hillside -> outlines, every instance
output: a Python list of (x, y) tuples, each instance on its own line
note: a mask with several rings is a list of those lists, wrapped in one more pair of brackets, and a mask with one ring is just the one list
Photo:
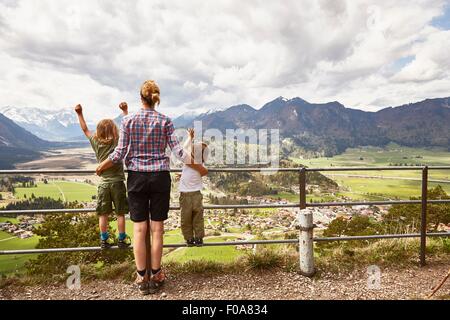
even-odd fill
[(52, 143), (41, 139), (19, 126), (11, 120), (0, 113), (0, 168), (5, 169), (12, 169), (14, 164), (20, 162), (24, 162), (34, 160), (40, 156), (39, 151), (52, 146)]
[(0, 147), (17, 148), (27, 149), (32, 150), (40, 150), (51, 146), (50, 142), (43, 140), (37, 137), (23, 128), (7, 117), (0, 113)]
[(281, 137), (293, 139), (296, 145), (312, 151), (323, 151), (327, 155), (336, 155), (351, 147), (370, 145), (375, 146), (384, 146), (391, 142), (414, 147), (424, 147), (435, 146), (448, 147), (450, 139), (450, 109), (449, 104), (450, 98), (430, 99), (412, 104), (396, 107), (390, 107), (377, 112), (369, 112), (348, 108), (337, 102), (318, 104), (310, 103), (300, 98), (295, 98), (290, 100), (280, 97), (268, 103), (258, 110), (248, 105), (240, 105), (231, 107), (223, 111), (211, 112), (199, 116), (188, 125), (192, 125), (193, 121), (202, 121), (204, 130), (215, 128), (221, 130), (243, 128), (264, 129), (269, 128), (280, 129)]

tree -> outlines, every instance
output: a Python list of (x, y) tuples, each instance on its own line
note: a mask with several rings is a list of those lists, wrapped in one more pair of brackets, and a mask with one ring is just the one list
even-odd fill
[(324, 232), (324, 236), (329, 237), (338, 237), (342, 236), (345, 232), (347, 227), (347, 220), (342, 217), (338, 217), (330, 222), (327, 229)]
[(381, 225), (371, 218), (367, 216), (359, 215), (354, 215), (348, 220), (342, 217), (339, 217), (335, 219), (329, 224), (328, 228), (324, 231), (324, 235), (327, 237), (351, 236), (357, 236), (377, 234), (381, 231)]
[[(55, 215), (47, 215), (42, 225), (34, 231), (40, 237), (39, 242), (36, 248), (57, 248), (80, 247), (94, 247), (99, 245), (99, 238), (98, 219), (96, 215), (86, 214), (82, 215), (76, 214), (59, 214)], [(58, 274), (65, 273), (68, 266), (73, 265), (83, 265), (94, 264), (100, 262), (107, 264), (111, 264), (133, 259), (131, 250), (114, 250), (112, 251), (86, 252), (58, 253), (39, 255), (37, 259), (28, 261), (26, 265), (27, 271), (31, 274)], [(115, 230), (110, 230), (111, 237), (115, 240)]]
[[(391, 207), (383, 219), (383, 223), (388, 232), (418, 232), (420, 228), (421, 214), (421, 205), (396, 205)], [(450, 224), (450, 204), (428, 204), (427, 209), (427, 229), (430, 231), (436, 231), (440, 224)], [(428, 200), (437, 200), (450, 199), (450, 197), (440, 185), (432, 189), (428, 190)], [(420, 200), (422, 197), (416, 198), (412, 197), (411, 200)]]

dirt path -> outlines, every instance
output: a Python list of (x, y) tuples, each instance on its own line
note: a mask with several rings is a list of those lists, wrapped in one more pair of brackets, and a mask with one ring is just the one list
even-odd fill
[(8, 241), (13, 239), (17, 239), (16, 238), (14, 235), (13, 237), (5, 238), (6, 239), (1, 239), (0, 242), (3, 242)]
[[(171, 300), (184, 299), (190, 300), (215, 299), (248, 299), (252, 300), (283, 299), (298, 300), (309, 299), (424, 299), (431, 291), (432, 287), (438, 283), (447, 272), (450, 264), (441, 264), (420, 268), (416, 267), (407, 269), (382, 269), (381, 288), (377, 290), (370, 290), (367, 286), (367, 270), (363, 269), (343, 274), (324, 274), (315, 279), (306, 278), (298, 274), (278, 271), (260, 273), (250, 272), (244, 272), (240, 274), (226, 274), (213, 276), (191, 275), (169, 275), (169, 279), (162, 291), (155, 295), (142, 297), (137, 293), (132, 283), (118, 280), (82, 283), (82, 291), (70, 291), (63, 285), (27, 287), (10, 286), (0, 290), (0, 299), (137, 299), (167, 299)], [(450, 281), (439, 290), (435, 298), (450, 298)]]
[(51, 184), (55, 186), (59, 191), (63, 198), (63, 200), (62, 198), (63, 202), (66, 202), (66, 198), (64, 193), (62, 189), (56, 184), (52, 181)]

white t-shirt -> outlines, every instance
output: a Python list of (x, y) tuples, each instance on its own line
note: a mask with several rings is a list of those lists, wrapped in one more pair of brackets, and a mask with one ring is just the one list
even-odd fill
[(180, 177), (179, 191), (182, 192), (192, 192), (201, 191), (203, 188), (202, 178), (200, 173), (192, 168), (186, 165), (184, 165), (182, 170), (181, 179)]

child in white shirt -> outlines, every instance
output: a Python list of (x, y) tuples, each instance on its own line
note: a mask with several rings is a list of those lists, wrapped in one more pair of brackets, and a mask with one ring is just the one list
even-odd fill
[[(203, 196), (201, 192), (203, 188), (203, 183), (201, 174), (184, 163), (179, 185), (181, 214), (181, 230), (188, 246), (203, 246), (203, 239), (205, 235), (203, 211)], [(207, 159), (208, 151), (208, 147), (206, 143), (200, 143), (194, 144), (193, 140), (194, 140), (195, 133), (193, 129), (188, 129), (188, 140), (186, 141), (185, 148), (187, 152), (191, 152), (194, 162), (204, 164)]]

